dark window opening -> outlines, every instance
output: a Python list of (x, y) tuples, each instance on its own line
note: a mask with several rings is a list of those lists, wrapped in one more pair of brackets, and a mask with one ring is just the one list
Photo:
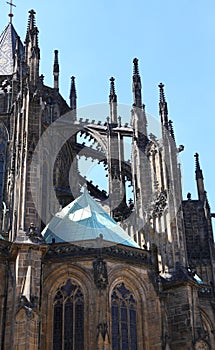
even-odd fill
[(70, 279), (68, 279), (67, 282), (60, 286), (56, 292), (54, 300), (53, 330), (53, 350), (84, 350), (84, 299), (83, 294), (80, 287), (72, 283)]
[(112, 350), (137, 350), (137, 321), (136, 302), (132, 294), (125, 286), (123, 282), (116, 286), (113, 291), (111, 296), (112, 304), (111, 312), (112, 316)]

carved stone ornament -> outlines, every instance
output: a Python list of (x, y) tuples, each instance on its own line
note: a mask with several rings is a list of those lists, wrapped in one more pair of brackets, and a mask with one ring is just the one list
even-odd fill
[(97, 258), (97, 259), (93, 261), (94, 277), (94, 282), (98, 289), (104, 289), (107, 287), (108, 281), (107, 266), (105, 261), (101, 258)]
[(194, 349), (197, 350), (209, 350), (209, 346), (205, 341), (201, 340), (200, 340), (196, 342), (194, 346)]
[(155, 193), (152, 199), (151, 205), (149, 209), (150, 216), (153, 217), (157, 217), (161, 215), (166, 208), (167, 204), (167, 193), (165, 190), (160, 192), (155, 192)]
[(101, 338), (104, 343), (106, 340), (108, 344), (109, 342), (109, 337), (108, 330), (108, 326), (106, 322), (101, 322), (103, 323), (99, 323), (97, 327), (97, 340), (99, 341), (101, 336)]

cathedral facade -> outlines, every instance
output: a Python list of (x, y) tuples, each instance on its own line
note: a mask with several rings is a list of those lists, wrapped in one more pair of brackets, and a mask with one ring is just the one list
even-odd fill
[[(133, 60), (131, 125), (123, 124), (118, 112), (114, 78), (110, 78), (109, 117), (102, 122), (78, 117), (75, 77), (71, 79), (70, 99), (69, 105), (59, 93), (59, 75), (58, 50), (54, 50), (53, 87), (46, 86), (40, 71), (40, 52), (35, 13), (32, 9), (29, 13), (25, 42), (21, 41), (12, 23), (12, 17), (0, 37), (0, 195), (1, 199), (0, 242), (0, 338), (1, 350), (168, 350), (215, 349), (215, 254), (211, 219), (215, 215), (210, 211), (199, 156), (195, 153), (195, 169), (198, 198), (193, 200), (188, 192), (186, 201), (182, 199), (180, 167), (177, 156), (183, 149), (183, 145), (177, 146), (172, 122), (169, 118), (163, 83), (159, 85), (160, 136), (149, 133), (149, 120), (142, 100), (138, 58)], [(107, 192), (80, 173), (79, 158), (85, 156), (105, 167), (108, 184)], [(131, 142), (131, 162), (125, 159), (125, 142), (128, 138)], [(129, 198), (128, 185), (132, 190), (132, 198)]]

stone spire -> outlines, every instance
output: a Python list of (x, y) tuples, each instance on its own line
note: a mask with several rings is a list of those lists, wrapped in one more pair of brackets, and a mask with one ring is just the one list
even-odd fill
[(165, 98), (164, 89), (164, 85), (165, 84), (161, 83), (157, 86), (159, 86), (160, 92), (159, 110), (162, 125), (168, 130), (168, 112), (167, 103)]
[(115, 92), (115, 86), (114, 82), (115, 80), (112, 76), (110, 79), (110, 93), (109, 97), (110, 111), (110, 115), (111, 123), (116, 124), (117, 124), (117, 96)]
[(59, 69), (58, 54), (58, 50), (55, 50), (54, 53), (54, 63), (53, 67), (54, 83), (54, 89), (59, 90)]
[(133, 69), (133, 85), (132, 83), (133, 96), (134, 100), (131, 118), (131, 124), (133, 128), (134, 132), (134, 137), (137, 141), (138, 145), (138, 147), (142, 148), (143, 153), (147, 143), (147, 123), (145, 110), (145, 106), (142, 102), (142, 97), (141, 88), (142, 90), (141, 82), (141, 78), (139, 74), (138, 59), (134, 57), (133, 64), (134, 64)]
[(133, 90), (134, 106), (140, 108), (142, 108), (142, 97), (141, 90), (142, 86), (141, 85), (141, 79), (139, 74), (138, 59), (136, 58), (134, 58), (133, 63), (134, 64), (133, 69)]
[[(15, 58), (16, 53), (20, 58), (20, 61), (23, 56), (24, 49), (21, 41), (12, 23), (10, 21), (0, 36), (0, 63), (1, 61), (0, 70), (0, 75), (4, 75), (7, 76), (14, 74)], [(18, 52), (16, 51), (17, 49), (17, 45), (19, 46), (18, 48)]]
[(200, 200), (204, 200), (205, 198), (205, 194), (206, 194), (204, 186), (204, 180), (202, 170), (200, 166), (199, 158), (199, 154), (197, 153), (196, 152), (194, 156), (195, 158), (195, 162), (196, 164), (195, 171), (197, 186), (198, 196)]
[(30, 82), (34, 85), (36, 85), (39, 79), (39, 67), (40, 55), (40, 51), (38, 43), (38, 34), (39, 32), (37, 26), (36, 28), (35, 19), (35, 14), (36, 14), (34, 10), (30, 10), (29, 12), (29, 16), (27, 30), (25, 44), (25, 56), (26, 62), (29, 67), (30, 75)]

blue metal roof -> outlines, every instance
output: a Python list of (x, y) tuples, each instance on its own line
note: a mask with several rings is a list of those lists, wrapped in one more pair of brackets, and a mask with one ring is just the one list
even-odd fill
[(100, 204), (95, 201), (89, 194), (86, 189), (85, 189), (83, 194), (56, 214), (42, 232), (43, 237), (47, 243), (51, 243), (54, 238), (56, 243), (61, 242), (70, 242), (79, 245), (89, 245), (93, 247), (97, 245), (99, 239), (102, 239), (105, 245), (122, 244), (138, 248), (140, 247), (103, 209)]
[(0, 37), (0, 75), (11, 75), (13, 74), (14, 64), (14, 57), (16, 45), (16, 38), (18, 38), (19, 42), (19, 53), (20, 57), (22, 57), (24, 52), (24, 48), (22, 43), (18, 36), (18, 35), (11, 22), (6, 26)]

